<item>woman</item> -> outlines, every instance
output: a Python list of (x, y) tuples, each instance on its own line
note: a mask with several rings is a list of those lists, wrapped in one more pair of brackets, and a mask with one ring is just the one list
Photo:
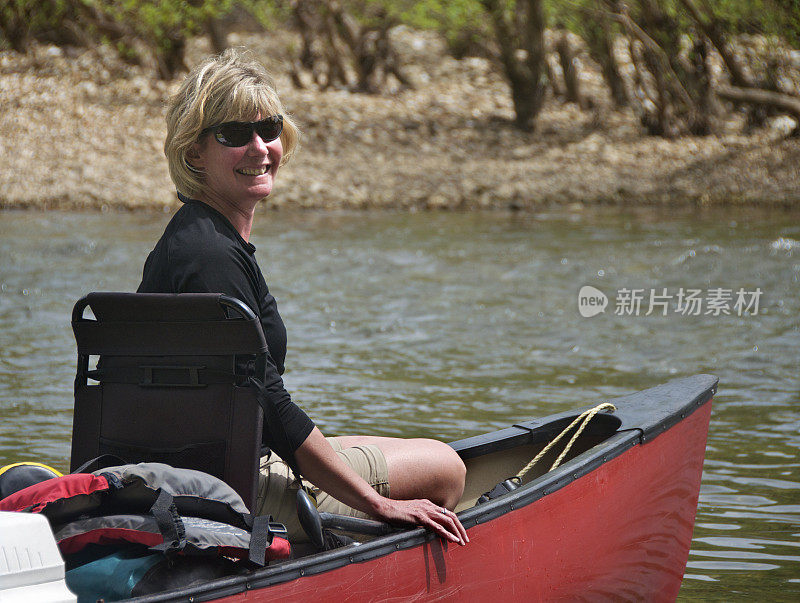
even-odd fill
[(260, 318), (271, 354), (263, 391), (276, 404), (282, 425), (265, 425), (265, 443), (273, 452), (262, 459), (259, 487), (259, 514), (270, 514), (288, 525), (291, 534), (298, 535), (292, 487), (298, 488), (297, 471), (319, 489), (318, 504), (322, 511), (355, 514), (359, 512), (387, 522), (423, 525), (446, 539), (465, 545), (469, 538), (452, 510), (463, 493), (465, 472), (463, 462), (448, 445), (432, 440), (351, 436), (326, 439), (305, 413), (292, 403), (282, 383), (286, 345), (286, 330), (254, 256), (255, 248), (249, 241), (256, 205), (271, 193), (279, 167), (289, 159), (296, 147), (300, 132), (284, 111), (264, 66), (231, 49), (218, 56), (209, 58), (192, 71), (168, 105), (165, 150), (171, 176), (183, 203), (145, 263), (140, 292), (215, 292), (233, 296), (247, 303)]

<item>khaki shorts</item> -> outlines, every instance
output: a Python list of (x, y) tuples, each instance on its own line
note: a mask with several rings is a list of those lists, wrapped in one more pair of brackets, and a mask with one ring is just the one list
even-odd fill
[[(274, 520), (284, 524), (287, 528), (290, 541), (304, 542), (308, 539), (298, 520), (296, 509), (296, 494), (301, 484), (287, 464), (273, 452), (269, 455), (261, 458), (257, 501), (255, 515), (272, 515)], [(343, 449), (336, 437), (326, 438), (338, 455), (380, 494), (389, 497), (388, 468), (384, 454), (377, 446), (369, 445), (357, 446)], [(325, 512), (367, 518), (366, 514), (345, 505), (305, 480), (301, 483), (315, 494), (319, 510)]]

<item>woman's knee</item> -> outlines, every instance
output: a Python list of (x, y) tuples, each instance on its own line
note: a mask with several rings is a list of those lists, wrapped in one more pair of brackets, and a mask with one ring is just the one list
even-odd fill
[(436, 445), (435, 456), (439, 465), (441, 484), (442, 505), (452, 510), (459, 501), (464, 492), (466, 473), (466, 468), (462, 459), (451, 447), (444, 443), (434, 441)]
[(428, 439), (408, 439), (397, 443), (386, 452), (392, 496), (398, 498), (427, 498), (438, 504), (453, 509), (461, 497), (464, 489), (466, 469), (462, 460), (451, 447), (440, 441)]

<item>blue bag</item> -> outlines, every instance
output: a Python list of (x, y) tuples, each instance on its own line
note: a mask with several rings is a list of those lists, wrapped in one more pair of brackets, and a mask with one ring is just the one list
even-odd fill
[(139, 549), (129, 549), (116, 552), (68, 570), (65, 577), (68, 588), (78, 597), (78, 603), (94, 603), (99, 599), (114, 601), (131, 598), (133, 590), (145, 576), (149, 570), (166, 558), (160, 553), (143, 554)]

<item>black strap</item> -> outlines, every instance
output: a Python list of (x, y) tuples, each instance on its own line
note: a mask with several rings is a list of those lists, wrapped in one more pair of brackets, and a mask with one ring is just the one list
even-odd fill
[(241, 518), (243, 522), (245, 527), (250, 531), (252, 531), (255, 517), (255, 515), (248, 513), (241, 514)]
[(90, 379), (103, 383), (126, 384), (138, 385), (142, 387), (202, 387), (212, 384), (236, 384), (237, 376), (233, 370), (227, 371), (207, 368), (201, 365), (141, 365), (126, 367), (105, 367), (95, 370), (87, 371), (86, 376)]
[(98, 463), (98, 469), (105, 467), (111, 466), (113, 465), (104, 462), (101, 467), (100, 462), (101, 461), (113, 460), (113, 464), (118, 465), (125, 465), (129, 462), (113, 454), (104, 454), (93, 458), (80, 465), (77, 469), (71, 472), (72, 474), (85, 473), (87, 469), (95, 463)]
[(173, 500), (173, 497), (167, 491), (160, 489), (157, 499), (150, 509), (150, 512), (156, 521), (160, 532), (163, 538), (162, 544), (151, 547), (152, 550), (161, 551), (166, 553), (170, 552), (183, 550), (186, 544), (186, 539), (185, 528)]
[(250, 537), (249, 554), (249, 560), (258, 565), (263, 567), (266, 563), (266, 551), (272, 542), (272, 535), (270, 527), (271, 516), (255, 516), (253, 519), (253, 525)]

